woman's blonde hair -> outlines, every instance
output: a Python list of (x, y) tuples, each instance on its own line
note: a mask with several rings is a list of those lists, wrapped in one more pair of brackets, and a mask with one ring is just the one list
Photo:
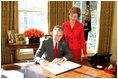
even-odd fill
[(78, 15), (78, 19), (80, 17), (81, 13), (81, 12), (80, 8), (76, 7), (72, 7), (69, 11), (69, 15), (75, 13), (79, 14)]

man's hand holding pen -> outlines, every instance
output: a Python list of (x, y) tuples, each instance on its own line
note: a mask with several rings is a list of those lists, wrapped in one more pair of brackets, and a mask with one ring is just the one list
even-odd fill
[(40, 60), (40, 65), (42, 65), (47, 66), (49, 63), (49, 61), (45, 60)]
[[(56, 58), (50, 63), (54, 64), (57, 64), (63, 62), (65, 60), (62, 58)], [(49, 61), (45, 60), (40, 60), (40, 65), (47, 66), (49, 63)]]
[(62, 58), (55, 58), (52, 62), (52, 64), (57, 64), (63, 62), (65, 60)]

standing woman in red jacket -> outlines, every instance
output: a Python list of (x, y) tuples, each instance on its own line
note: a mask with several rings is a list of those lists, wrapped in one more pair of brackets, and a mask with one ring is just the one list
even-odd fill
[(72, 7), (69, 11), (69, 20), (66, 22), (62, 24), (62, 26), (64, 29), (65, 30), (63, 38), (64, 39), (68, 42), (69, 47), (73, 54), (73, 57), (76, 58), (80, 58), (81, 56), (81, 51), (82, 53), (81, 49), (83, 49), (84, 56), (87, 57), (87, 54), (85, 42), (84, 29), (83, 24), (76, 20), (80, 17), (81, 13), (81, 12), (80, 8), (76, 7)]

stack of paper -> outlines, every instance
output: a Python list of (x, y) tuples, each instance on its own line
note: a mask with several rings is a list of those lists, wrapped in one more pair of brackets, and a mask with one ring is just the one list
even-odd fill
[(3, 71), (1, 74), (1, 78), (24, 78), (24, 73), (22, 71), (18, 70), (5, 70), (7, 71)]

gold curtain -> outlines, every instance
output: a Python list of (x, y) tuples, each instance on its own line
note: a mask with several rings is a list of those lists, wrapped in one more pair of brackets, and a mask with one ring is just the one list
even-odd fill
[(12, 62), (10, 52), (10, 48), (8, 46), (8, 41), (7, 30), (16, 30), (14, 31), (18, 32), (18, 1), (1, 1), (1, 64), (7, 64)]
[(48, 28), (48, 33), (52, 32), (53, 27), (56, 25), (62, 25), (62, 23), (67, 21), (68, 19), (68, 14), (69, 10), (72, 6), (73, 5), (73, 1), (48, 1), (48, 26), (49, 30)]
[(113, 15), (114, 1), (101, 1), (101, 7), (100, 22), (100, 33), (99, 40), (99, 44), (98, 48), (99, 46), (98, 51), (100, 53), (106, 52), (109, 53), (110, 52), (111, 40), (111, 36), (112, 30), (113, 26), (112, 28)]

